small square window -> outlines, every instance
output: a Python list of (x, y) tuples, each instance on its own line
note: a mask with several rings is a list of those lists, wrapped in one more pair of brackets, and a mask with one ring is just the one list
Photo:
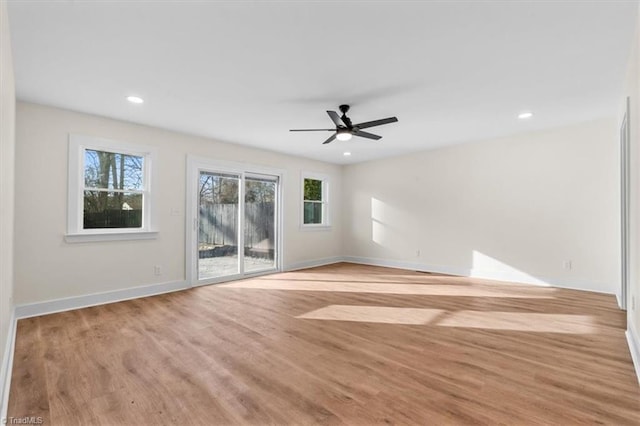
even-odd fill
[(303, 186), (302, 215), (302, 225), (306, 227), (325, 227), (329, 226), (328, 213), (328, 190), (329, 182), (327, 177), (315, 174), (303, 174), (302, 182)]

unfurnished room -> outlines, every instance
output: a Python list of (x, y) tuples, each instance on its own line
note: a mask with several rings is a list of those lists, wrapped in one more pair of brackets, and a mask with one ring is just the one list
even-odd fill
[(640, 16), (639, 1), (234, 1), (0, 0), (0, 421), (9, 425), (462, 425), (640, 425)]

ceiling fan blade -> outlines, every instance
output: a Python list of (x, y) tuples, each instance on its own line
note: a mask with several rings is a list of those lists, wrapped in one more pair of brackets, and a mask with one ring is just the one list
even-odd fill
[(315, 131), (335, 131), (335, 129), (290, 129), (291, 132), (298, 132)]
[(389, 118), (382, 119), (356, 124), (354, 127), (361, 129), (377, 126), (396, 122), (399, 120), (395, 117), (391, 117)]
[(360, 131), (354, 131), (352, 135), (375, 140), (378, 140), (382, 138), (381, 136), (366, 132)]
[(334, 122), (336, 126), (341, 127), (346, 127), (346, 125), (340, 117), (337, 112), (333, 111), (327, 111), (327, 113), (330, 117), (333, 122)]
[(325, 141), (324, 140), (323, 144), (327, 144), (331, 142), (336, 139), (336, 137), (337, 133), (334, 134)]

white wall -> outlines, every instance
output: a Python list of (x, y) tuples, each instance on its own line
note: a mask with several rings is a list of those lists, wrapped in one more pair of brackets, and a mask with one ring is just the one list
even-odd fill
[[(419, 269), (523, 282), (542, 283), (613, 293), (619, 284), (619, 189), (618, 130), (616, 119), (603, 119), (578, 125), (548, 131), (460, 145), (384, 160), (347, 166), (344, 170), (345, 254), (359, 260), (385, 259), (387, 264), (396, 264)], [(564, 269), (563, 261), (571, 261), (572, 269)]]
[[(40, 105), (19, 102), (17, 108), (16, 190), (19, 195), (16, 200), (15, 287), (15, 303), (22, 304), (96, 293), (185, 279), (185, 192), (186, 154), (192, 154), (219, 160), (236, 161), (284, 169), (284, 268), (305, 262), (342, 255), (341, 222), (336, 214), (330, 231), (300, 231), (301, 170), (330, 174), (335, 213), (339, 213), (341, 194), (341, 170), (338, 166), (178, 133)], [(68, 133), (82, 134), (158, 147), (158, 217), (160, 234), (157, 240), (89, 243), (64, 243), (67, 219), (67, 189)], [(163, 275), (154, 277), (153, 265), (162, 265)], [(181, 215), (172, 216), (170, 211), (176, 207)]]
[[(630, 169), (631, 175), (630, 192), (630, 287), (628, 297), (628, 323), (636, 334), (640, 330), (640, 310), (638, 306), (640, 299), (640, 201), (639, 197), (640, 185), (640, 115), (639, 111), (640, 103), (640, 13), (639, 10), (633, 44), (628, 64), (624, 90), (624, 96), (630, 98)], [(640, 346), (640, 341), (636, 335), (636, 344)], [(635, 299), (635, 309), (632, 305), (631, 299)], [(636, 366), (640, 375), (640, 364)], [(621, 99), (622, 106), (625, 100)], [(635, 361), (640, 363), (639, 359)], [(639, 346), (636, 350), (640, 350)]]
[(6, 373), (5, 369), (10, 355), (5, 351), (8, 341), (8, 332), (11, 326), (10, 321), (13, 308), (12, 298), (13, 288), (13, 252), (14, 230), (14, 173), (15, 125), (15, 89), (9, 27), (6, 6), (6, 2), (0, 2), (0, 355), (2, 359), (0, 365), (3, 370), (0, 376), (0, 405), (4, 400), (3, 396), (4, 386), (2, 380)]

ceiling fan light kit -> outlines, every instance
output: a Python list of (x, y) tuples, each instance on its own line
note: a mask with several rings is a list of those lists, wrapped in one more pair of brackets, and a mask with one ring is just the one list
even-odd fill
[(336, 139), (343, 141), (348, 141), (354, 136), (375, 140), (381, 139), (381, 136), (362, 131), (361, 129), (397, 122), (399, 120), (395, 117), (392, 117), (360, 123), (354, 125), (351, 120), (346, 114), (350, 109), (349, 105), (340, 105), (339, 108), (342, 113), (342, 117), (335, 111), (327, 111), (327, 113), (336, 126), (335, 129), (291, 129), (292, 132), (307, 131), (330, 131), (335, 133), (322, 143), (327, 144)]
[(347, 141), (351, 139), (352, 138), (352, 134), (346, 129), (341, 129), (336, 132), (336, 139), (340, 141)]

